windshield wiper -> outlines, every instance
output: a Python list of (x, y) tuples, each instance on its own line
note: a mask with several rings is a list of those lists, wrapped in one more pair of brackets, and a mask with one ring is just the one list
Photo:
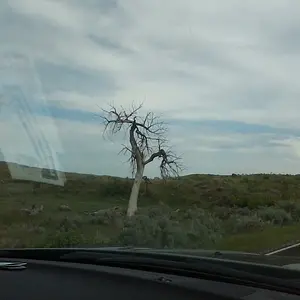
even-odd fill
[[(282, 273), (281, 278), (272, 276), (275, 269), (286, 272), (288, 271), (277, 267), (261, 265), (256, 265), (256, 271), (261, 270), (261, 273), (269, 273), (271, 275), (263, 275), (258, 272), (249, 271), (242, 270), (247, 268), (242, 262), (231, 262), (232, 266), (227, 261), (225, 266), (222, 260), (197, 257), (193, 257), (182, 255), (152, 253), (120, 252), (114, 252), (110, 253), (98, 251), (75, 251), (71, 253), (65, 254), (60, 257), (61, 261), (81, 263), (124, 268), (129, 268), (139, 270), (157, 272), (161, 272), (169, 274), (187, 276), (191, 277), (224, 282), (262, 288), (300, 295), (299, 281), (297, 284), (291, 280), (286, 280)], [(300, 272), (295, 271), (292, 278), (300, 280)], [(269, 268), (267, 272), (264, 268)]]

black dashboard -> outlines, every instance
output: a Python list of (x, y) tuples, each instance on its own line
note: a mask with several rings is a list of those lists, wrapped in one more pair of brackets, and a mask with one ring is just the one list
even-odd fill
[(23, 270), (0, 270), (1, 295), (1, 299), (5, 300), (26, 299), (36, 300), (85, 299), (113, 299), (132, 300), (136, 299), (149, 300), (163, 300), (170, 299), (174, 300), (205, 299), (289, 299), (300, 299), (300, 297), (249, 287), (180, 276), (168, 275), (158, 273), (111, 267), (107, 267), (72, 263), (26, 260), (22, 260), (22, 262), (27, 262), (27, 268)]

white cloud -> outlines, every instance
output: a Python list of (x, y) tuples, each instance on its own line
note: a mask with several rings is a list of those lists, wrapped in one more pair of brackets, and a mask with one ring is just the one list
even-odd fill
[[(73, 0), (10, 0), (8, 4), (0, 3), (0, 37), (3, 42), (0, 51), (0, 63), (3, 67), (3, 56), (12, 52), (22, 54), (35, 61), (34, 75), (39, 75), (43, 88), (44, 96), (48, 103), (60, 107), (85, 110), (95, 112), (108, 103), (119, 105), (130, 105), (132, 101), (144, 102), (144, 109), (162, 113), (165, 118), (177, 120), (179, 125), (172, 132), (173, 141), (189, 163), (201, 154), (205, 161), (190, 165), (193, 172), (200, 172), (204, 169), (225, 172), (240, 168), (244, 170), (265, 169), (296, 171), (297, 165), (298, 141), (294, 130), (300, 129), (298, 112), (300, 108), (300, 87), (298, 83), (300, 62), (300, 43), (296, 43), (300, 32), (300, 22), (298, 16), (300, 2), (296, 0), (241, 1), (235, 0), (224, 1), (180, 0), (164, 1), (130, 0), (126, 1), (92, 0), (81, 1)], [(85, 155), (89, 161), (96, 159), (98, 153), (115, 156), (119, 149), (114, 145), (104, 143), (95, 125), (64, 120), (57, 123), (64, 147), (73, 154), (64, 158), (70, 164), (87, 165), (98, 172), (94, 163), (78, 161), (78, 156)], [(220, 126), (212, 131), (202, 127), (188, 133), (183, 127), (186, 122), (203, 120), (236, 121), (293, 129), (293, 134), (278, 138), (275, 131), (271, 137), (256, 131), (252, 135), (224, 132)], [(285, 162), (285, 158), (291, 159), (293, 163)], [(120, 160), (114, 160), (115, 167)], [(109, 173), (109, 164), (105, 168)]]

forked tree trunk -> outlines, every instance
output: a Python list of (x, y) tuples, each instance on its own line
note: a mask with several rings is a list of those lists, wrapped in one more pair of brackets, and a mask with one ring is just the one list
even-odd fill
[(129, 201), (128, 206), (127, 212), (127, 216), (130, 217), (134, 215), (136, 213), (137, 209), (137, 204), (139, 193), (140, 187), (142, 180), (144, 170), (144, 166), (143, 166), (139, 168), (138, 169), (136, 173), (135, 178), (135, 179), (133, 184)]

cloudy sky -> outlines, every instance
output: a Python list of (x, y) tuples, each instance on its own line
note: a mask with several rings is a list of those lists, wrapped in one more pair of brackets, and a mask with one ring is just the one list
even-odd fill
[[(228, 0), (224, 1), (180, 0), (6, 0), (0, 2), (0, 95), (0, 126), (1, 149), (5, 159), (34, 165), (39, 159), (40, 151), (34, 151), (32, 140), (57, 153), (56, 163), (64, 170), (89, 173), (131, 176), (125, 157), (118, 155), (122, 141), (120, 137), (113, 139), (103, 139), (101, 120), (95, 115), (110, 103), (129, 107), (132, 102), (144, 104), (142, 112), (152, 111), (162, 116), (169, 126), (169, 136), (173, 149), (182, 155), (186, 173), (216, 173), (220, 174), (266, 172), (285, 173), (300, 173), (300, 17), (300, 2), (296, 0)], [(157, 176), (157, 163), (146, 169), (146, 176)], [(31, 133), (31, 137), (25, 134), (25, 129)]]

